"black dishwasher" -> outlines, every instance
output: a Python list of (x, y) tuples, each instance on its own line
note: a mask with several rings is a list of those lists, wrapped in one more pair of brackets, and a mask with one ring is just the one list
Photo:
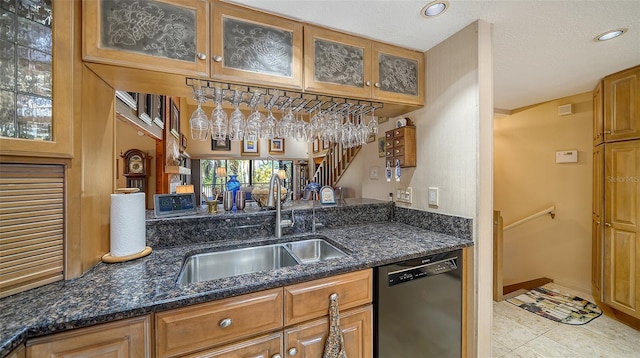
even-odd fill
[(374, 281), (375, 285), (374, 337), (375, 357), (382, 358), (425, 358), (429, 357), (446, 358), (461, 358), (462, 316), (462, 250), (456, 250), (396, 263), (376, 268)]

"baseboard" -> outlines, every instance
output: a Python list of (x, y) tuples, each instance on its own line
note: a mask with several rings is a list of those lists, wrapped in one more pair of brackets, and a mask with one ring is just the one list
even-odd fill
[(511, 293), (520, 290), (525, 290), (527, 291), (544, 285), (553, 281), (552, 279), (544, 277), (536, 279), (509, 285), (503, 287), (503, 296), (507, 296)]

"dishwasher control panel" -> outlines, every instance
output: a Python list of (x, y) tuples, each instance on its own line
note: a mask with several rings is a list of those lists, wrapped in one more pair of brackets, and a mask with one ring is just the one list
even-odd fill
[(441, 274), (457, 269), (457, 262), (456, 264), (457, 257), (453, 257), (445, 260), (435, 262), (394, 271), (388, 273), (388, 285), (391, 286), (411, 281), (416, 279)]

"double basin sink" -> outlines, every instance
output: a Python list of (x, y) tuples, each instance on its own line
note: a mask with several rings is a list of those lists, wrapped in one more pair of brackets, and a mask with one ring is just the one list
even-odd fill
[(177, 283), (180, 285), (234, 276), (261, 271), (266, 271), (303, 264), (323, 261), (346, 256), (345, 252), (337, 248), (322, 237), (315, 237), (310, 239), (285, 243), (259, 246), (221, 251), (201, 253), (192, 255), (187, 258), (180, 272)]

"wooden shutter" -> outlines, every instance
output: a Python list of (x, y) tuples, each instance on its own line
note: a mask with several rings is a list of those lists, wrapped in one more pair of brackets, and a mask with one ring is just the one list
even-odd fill
[(0, 163), (0, 298), (63, 279), (65, 225), (64, 227), (65, 208), (64, 165), (18, 164)]

